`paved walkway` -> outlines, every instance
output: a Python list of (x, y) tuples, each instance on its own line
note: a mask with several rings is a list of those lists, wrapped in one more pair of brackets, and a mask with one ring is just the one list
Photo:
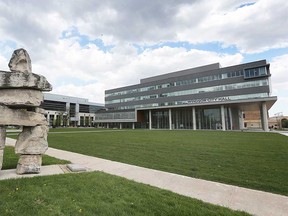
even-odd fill
[[(240, 210), (245, 211), (254, 215), (273, 216), (288, 216), (288, 197), (270, 193), (243, 188), (199, 179), (192, 178), (175, 174), (140, 167), (112, 161), (56, 149), (49, 148), (46, 154), (57, 158), (68, 160), (75, 164), (80, 164), (92, 171), (103, 171), (103, 172), (119, 176), (142, 183), (147, 184), (164, 189), (172, 191), (176, 193), (205, 201), (206, 202), (223, 206), (236, 210)], [(43, 166), (42, 168), (41, 175), (47, 175), (63, 173), (67, 172), (63, 166), (51, 165), (53, 166)], [(26, 176), (32, 177), (33, 175), (16, 176), (15, 170), (11, 171), (0, 171), (0, 179), (5, 179), (5, 175), (10, 175), (9, 178), (27, 177)], [(7, 139), (7, 145), (13, 145), (16, 141), (8, 138)]]
[(278, 133), (283, 135), (288, 136), (288, 131), (274, 131), (272, 132)]

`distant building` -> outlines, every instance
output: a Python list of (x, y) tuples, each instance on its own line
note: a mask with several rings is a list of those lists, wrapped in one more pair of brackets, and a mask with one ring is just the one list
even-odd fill
[(166, 129), (188, 129), (241, 130), (247, 128), (261, 128), (268, 132), (268, 111), (277, 100), (277, 96), (271, 96), (270, 65), (264, 60), (253, 62), (222, 68), (219, 63), (198, 67), (143, 79), (140, 80), (140, 84), (132, 85), (105, 91), (105, 110), (98, 110), (95, 116), (94, 122), (99, 126), (106, 127), (129, 128)]
[[(280, 116), (274, 116), (269, 118), (269, 121), (268, 119), (270, 129), (283, 129), (283, 124), (282, 126), (283, 122), (281, 121), (286, 120), (288, 120), (288, 116), (278, 115)], [(285, 125), (284, 126), (285, 128)]]
[(46, 93), (44, 93), (44, 101), (41, 106), (41, 108), (45, 109), (45, 115), (49, 123), (49, 126), (56, 126), (54, 127), (63, 126), (92, 126), (95, 119), (95, 114), (98, 110), (103, 108), (103, 105), (101, 104), (89, 102), (88, 99), (81, 98), (61, 95)]

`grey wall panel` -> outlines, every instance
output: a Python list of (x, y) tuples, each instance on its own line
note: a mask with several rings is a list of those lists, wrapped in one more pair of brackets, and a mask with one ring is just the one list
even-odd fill
[[(106, 94), (110, 93), (138, 88), (153, 85), (161, 84), (172, 81), (184, 80), (186, 79), (219, 74), (229, 72), (242, 70), (246, 68), (250, 68), (263, 66), (267, 65), (267, 64), (266, 60), (259, 60), (261, 61), (257, 61), (228, 67), (218, 69), (214, 66), (210, 68), (209, 69), (210, 65), (208, 65), (198, 68), (202, 68), (202, 70), (197, 71), (197, 68), (187, 69), (188, 70), (179, 71), (167, 74), (157, 76), (144, 79), (141, 80), (145, 82), (143, 82), (139, 84), (122, 87), (108, 90), (105, 91)], [(203, 70), (206, 66), (207, 70)]]
[(152, 99), (142, 100), (138, 101), (134, 101), (122, 103), (117, 103), (109, 105), (106, 106), (109, 108), (113, 107), (126, 106), (130, 106), (148, 104), (157, 103), (161, 103), (179, 101), (188, 100), (199, 99), (212, 98), (223, 97), (239, 95), (251, 94), (262, 93), (269, 93), (269, 87), (267, 86), (260, 86), (262, 87), (257, 87), (242, 89), (229, 90), (225, 91), (211, 92), (201, 93), (189, 95), (171, 97), (167, 97)]

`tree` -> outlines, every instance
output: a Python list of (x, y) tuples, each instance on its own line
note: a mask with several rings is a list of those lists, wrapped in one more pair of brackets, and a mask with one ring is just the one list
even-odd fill
[(284, 117), (281, 121), (282, 128), (288, 128), (288, 120), (285, 118)]

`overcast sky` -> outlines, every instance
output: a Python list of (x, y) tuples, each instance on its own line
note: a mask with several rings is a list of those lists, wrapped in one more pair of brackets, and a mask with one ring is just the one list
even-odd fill
[(53, 86), (53, 93), (88, 98), (91, 102), (104, 103), (104, 90), (129, 85), (138, 84), (140, 79), (147, 77), (218, 62), (224, 67), (247, 62), (265, 59), (269, 62), (272, 76), (272, 95), (278, 96), (278, 100), (274, 106), (269, 112), (271, 117), (280, 112), (288, 116), (288, 0), (263, 0), (253, 1), (231, 0), (152, 0), (51, 0), (47, 1), (35, 0), (0, 0), (0, 70), (9, 70), (8, 63), (13, 51), (21, 47), (27, 50), (32, 60), (32, 72), (44, 75)]

